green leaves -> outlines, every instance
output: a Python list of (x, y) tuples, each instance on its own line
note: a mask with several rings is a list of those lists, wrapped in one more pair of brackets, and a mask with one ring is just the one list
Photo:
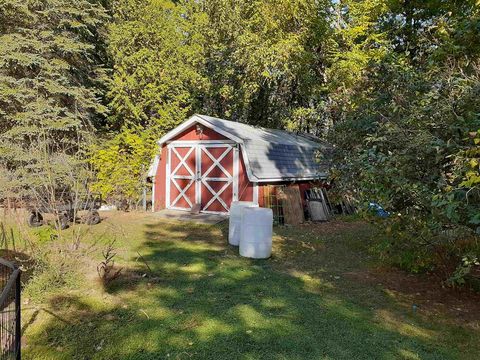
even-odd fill
[(112, 110), (111, 123), (118, 129), (127, 124), (156, 127), (158, 136), (185, 119), (195, 104), (195, 98), (205, 86), (205, 80), (201, 73), (203, 58), (203, 49), (204, 39), (199, 29), (203, 26), (205, 17), (198, 13), (198, 5), (189, 3), (174, 4), (170, 1), (153, 1), (143, 2), (132, 8), (130, 1), (115, 1), (114, 8), (121, 9), (109, 28), (109, 53), (114, 63), (113, 74), (109, 89), (110, 106)]
[[(103, 23), (107, 18), (105, 10), (99, 5), (86, 0), (72, 2), (64, 0), (31, 1), (3, 0), (0, 9), (0, 167), (11, 173), (12, 183), (17, 189), (30, 187), (33, 183), (32, 178), (43, 172), (39, 158), (69, 154), (74, 158), (80, 154), (88, 142), (94, 126), (105, 111), (105, 107), (100, 103), (102, 67), (99, 60), (100, 34)], [(62, 174), (57, 180), (61, 183)]]
[(204, 72), (209, 82), (209, 90), (204, 94), (203, 111), (223, 117), (267, 127), (288, 127), (294, 130), (305, 130), (293, 120), (292, 114), (296, 109), (307, 108), (317, 111), (321, 103), (320, 94), (321, 87), (324, 83), (322, 61), (324, 44), (330, 31), (327, 18), (328, 1), (297, 0), (293, 1), (216, 1), (204, 0), (205, 12), (208, 16), (208, 23), (204, 30), (206, 37), (206, 65)]
[[(337, 24), (331, 56), (333, 63), (329, 70), (329, 102), (334, 125), (329, 135), (337, 150), (337, 184), (362, 203), (376, 201), (393, 213), (402, 213), (401, 217), (388, 220), (390, 233), (381, 253), (394, 263), (414, 271), (427, 270), (442, 266), (438, 252), (447, 251), (454, 260), (461, 257), (465, 249), (458, 244), (475, 244), (480, 218), (480, 149), (479, 145), (480, 111), (479, 91), (480, 81), (480, 48), (472, 40), (473, 33), (478, 35), (480, 12), (471, 1), (457, 2), (425, 1), (347, 1), (337, 4)], [(477, 245), (473, 251), (480, 255)]]
[(96, 172), (97, 176), (96, 180), (92, 187), (93, 190), (101, 193), (104, 198), (111, 200), (120, 200), (127, 199), (133, 201), (137, 201), (145, 182), (149, 164), (157, 148), (156, 143), (157, 139), (154, 132), (139, 127), (133, 128), (124, 127), (123, 130), (112, 138), (100, 144), (93, 147), (90, 157), (90, 162)]

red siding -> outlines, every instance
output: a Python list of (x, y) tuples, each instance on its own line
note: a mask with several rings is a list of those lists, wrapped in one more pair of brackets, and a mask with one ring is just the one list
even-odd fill
[[(163, 144), (161, 151), (161, 157), (157, 171), (154, 185), (155, 189), (155, 212), (166, 207), (166, 164), (168, 153), (166, 144)], [(197, 134), (196, 125), (194, 125), (174, 138), (170, 141), (215, 140), (230, 140), (211, 129), (204, 127), (202, 134)], [(249, 183), (245, 173), (245, 166), (242, 159), (239, 171), (239, 182), (243, 181), (243, 187), (246, 187), (243, 199), (251, 199), (253, 196), (251, 183)], [(229, 172), (233, 164), (230, 156), (229, 159), (232, 163), (228, 167)], [(222, 163), (225, 167), (226, 158)], [(221, 198), (228, 196), (228, 192)], [(217, 204), (212, 204), (214, 208)], [(239, 192), (241, 188), (239, 183), (239, 190)]]
[(160, 156), (161, 156), (157, 170), (154, 186), (155, 187), (154, 206), (154, 210), (157, 211), (165, 208), (166, 201), (165, 196), (166, 198), (166, 171), (167, 149), (165, 143), (160, 150)]
[[(154, 187), (155, 187), (155, 210), (159, 210), (165, 208), (166, 204), (166, 170), (167, 148), (165, 143), (161, 150), (161, 157), (157, 171)], [(240, 163), (238, 181), (238, 196), (240, 201), (253, 201), (254, 186), (248, 179), (242, 152), (240, 150), (239, 155)], [(180, 134), (171, 140), (228, 140), (227, 138), (211, 129), (203, 127), (203, 134), (197, 134), (195, 125)], [(304, 194), (306, 190), (314, 186), (321, 186), (320, 182), (303, 181), (294, 183), (299, 186), (299, 189), (304, 207), (306, 203)], [(258, 198), (259, 206), (264, 206), (264, 187), (268, 184), (258, 184)], [(222, 165), (230, 170), (233, 164), (225, 164), (228, 162), (233, 162), (232, 157), (229, 156), (222, 161)], [(222, 198), (226, 201), (226, 197), (231, 196), (231, 192), (229, 190)], [(287, 183), (273, 183), (270, 185), (284, 185)], [(209, 200), (206, 197), (202, 202)], [(202, 157), (202, 164), (204, 160)]]
[(208, 128), (203, 127), (203, 131), (201, 134), (197, 134), (196, 130), (196, 126), (193, 126), (183, 132), (176, 137), (172, 139), (172, 141), (185, 140), (228, 140), (227, 138), (220, 134)]

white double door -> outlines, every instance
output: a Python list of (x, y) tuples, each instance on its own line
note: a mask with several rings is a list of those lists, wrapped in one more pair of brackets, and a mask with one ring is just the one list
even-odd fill
[(237, 200), (238, 194), (238, 165), (239, 161), (238, 146), (230, 142), (189, 142), (184, 142), (173, 142), (168, 145), (166, 192), (167, 208), (183, 210), (189, 210), (196, 204), (200, 204), (200, 211), (210, 213), (228, 213), (231, 202)]

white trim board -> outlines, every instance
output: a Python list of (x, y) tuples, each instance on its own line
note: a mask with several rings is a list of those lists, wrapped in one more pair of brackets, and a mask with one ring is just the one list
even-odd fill
[(259, 190), (258, 183), (253, 183), (252, 196), (253, 203), (257, 205), (259, 204), (258, 200), (259, 196)]
[(152, 194), (151, 207), (151, 211), (154, 212), (155, 212), (155, 197), (156, 193), (155, 192), (156, 183), (156, 179), (155, 175), (152, 179)]
[[(265, 178), (259, 179), (253, 174), (247, 152), (245, 148), (243, 139), (242, 139), (215, 126), (200, 116), (202, 115), (195, 114), (178, 126), (163, 136), (158, 142), (159, 145), (175, 143), (189, 145), (189, 144), (208, 143), (216, 144), (227, 143), (237, 143), (239, 146), (245, 166), (246, 173), (249, 181), (254, 183), (290, 182), (295, 181), (325, 180), (328, 176), (328, 175), (324, 173), (319, 174), (315, 176), (309, 176), (293, 178)], [(186, 140), (170, 141), (175, 137), (196, 124), (196, 122), (212, 130), (225, 137), (230, 140)]]
[(162, 137), (158, 142), (159, 146), (165, 143), (171, 139), (179, 135), (186, 130), (195, 124), (198, 123), (216, 132), (237, 143), (242, 143), (243, 145), (243, 140), (239, 138), (216, 127), (207, 121), (202, 118), (198, 115), (194, 115), (180, 125), (169, 132)]
[[(186, 192), (190, 187), (194, 186), (195, 190), (194, 202), (200, 203), (202, 198), (202, 186), (211, 193), (211, 198), (203, 207), (201, 212), (208, 213), (221, 213), (225, 214), (229, 212), (229, 207), (219, 196), (230, 186), (232, 186), (232, 201), (236, 200), (238, 196), (238, 174), (239, 170), (238, 153), (238, 148), (235, 142), (229, 141), (190, 141), (186, 142), (182, 141), (172, 141), (166, 145), (167, 152), (166, 177), (166, 208), (176, 210), (180, 209), (188, 211), (190, 209), (184, 208), (179, 208), (177, 205), (178, 201), (183, 198), (191, 208), (193, 205), (186, 197)], [(231, 152), (232, 153), (233, 171), (231, 175), (221, 164), (221, 161)], [(217, 200), (226, 210), (222, 212), (208, 210), (209, 206)], [(218, 181), (226, 183), (219, 191), (215, 191), (206, 181)], [(216, 166), (227, 176), (223, 178), (211, 177), (208, 176)], [(202, 169), (202, 154), (210, 158), (213, 163), (208, 169)], [(210, 153), (209, 148), (224, 148), (223, 153), (217, 158)], [(175, 180), (178, 179), (190, 180), (189, 184), (182, 191)], [(176, 187), (179, 192), (177, 198), (172, 201), (170, 197), (172, 184)], [(193, 169), (186, 164), (186, 159), (193, 155), (195, 159), (195, 168)], [(172, 152), (179, 159), (179, 163), (172, 171)], [(189, 175), (178, 175), (174, 174), (183, 166), (187, 169)], [(184, 156), (180, 156), (176, 148), (189, 148)]]
[(197, 144), (215, 144), (219, 145), (224, 144), (236, 144), (236, 142), (232, 140), (175, 140), (171, 141), (167, 141), (166, 144), (185, 145), (185, 146)]

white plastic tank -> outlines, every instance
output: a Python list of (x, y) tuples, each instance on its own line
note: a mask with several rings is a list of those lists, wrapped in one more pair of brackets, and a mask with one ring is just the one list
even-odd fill
[(259, 207), (255, 203), (246, 201), (235, 201), (231, 203), (230, 209), (229, 226), (229, 235), (228, 239), (230, 244), (235, 246), (239, 246), (240, 238), (240, 234), (242, 215), (242, 209), (246, 207)]
[(250, 258), (261, 259), (270, 257), (272, 249), (273, 215), (272, 209), (256, 207), (244, 207), (242, 210), (242, 218), (240, 236), (239, 252), (241, 256)]

